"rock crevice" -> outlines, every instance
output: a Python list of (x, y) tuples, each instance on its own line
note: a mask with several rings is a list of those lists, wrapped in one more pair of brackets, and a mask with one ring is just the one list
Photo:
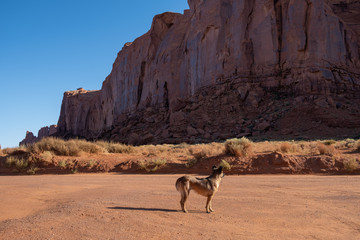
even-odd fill
[[(102, 138), (136, 144), (151, 142), (211, 141), (240, 136), (308, 136), (322, 133), (308, 130), (318, 127), (317, 122), (322, 121), (325, 131), (332, 131), (332, 135), (348, 135), (351, 131), (355, 134), (360, 134), (356, 120), (360, 118), (359, 99), (359, 33), (356, 26), (360, 25), (360, 18), (347, 18), (360, 6), (354, 1), (347, 1), (346, 9), (339, 1), (314, 0), (188, 0), (190, 10), (185, 10), (184, 14), (166, 13), (155, 16), (150, 31), (131, 43), (127, 43), (119, 53), (110, 74), (99, 91), (74, 91), (65, 93), (58, 125), (58, 136), (69, 137), (74, 136), (92, 139)], [(334, 130), (331, 123), (336, 114), (344, 118), (344, 125)], [(295, 118), (296, 114), (303, 124), (287, 127), (286, 121)], [(316, 109), (318, 99), (323, 99), (323, 109)], [(302, 114), (299, 109), (314, 114)], [(145, 140), (140, 137), (147, 135)]]

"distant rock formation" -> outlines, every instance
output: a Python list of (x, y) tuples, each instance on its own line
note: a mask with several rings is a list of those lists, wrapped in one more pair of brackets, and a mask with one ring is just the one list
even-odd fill
[(42, 128), (38, 131), (38, 135), (36, 138), (32, 132), (28, 131), (27, 130), (25, 138), (19, 143), (20, 147), (22, 145), (26, 145), (34, 143), (41, 140), (42, 138), (47, 137), (54, 136), (57, 132), (57, 125), (52, 125), (49, 127), (47, 126)]
[(118, 54), (110, 74), (103, 83), (100, 91), (75, 90), (64, 94), (58, 125), (58, 135), (64, 137), (83, 137), (89, 139), (101, 138), (133, 144), (195, 142), (220, 140), (233, 137), (250, 136), (268, 138), (352, 137), (360, 134), (360, 60), (359, 56), (360, 36), (359, 1), (300, 0), (188, 0), (190, 8), (182, 14), (166, 13), (155, 16), (150, 31), (131, 43), (127, 43)]

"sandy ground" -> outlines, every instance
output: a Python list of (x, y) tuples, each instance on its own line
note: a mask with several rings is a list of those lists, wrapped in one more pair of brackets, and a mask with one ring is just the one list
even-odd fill
[(220, 190), (214, 198), (213, 203), (215, 213), (205, 214), (205, 198), (191, 193), (188, 204), (189, 214), (179, 212), (179, 195), (174, 186), (175, 181), (181, 175), (154, 175), (81, 174), (75, 175), (18, 176), (0, 176), (0, 239), (327, 239), (360, 239), (360, 176), (316, 176), (312, 175), (300, 176), (259, 175), (255, 176), (226, 176), (223, 180)]

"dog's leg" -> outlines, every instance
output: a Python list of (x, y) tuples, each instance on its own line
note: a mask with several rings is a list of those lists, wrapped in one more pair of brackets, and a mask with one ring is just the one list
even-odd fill
[(214, 210), (212, 208), (212, 201), (210, 201), (209, 206), (209, 208), (210, 212), (214, 212)]
[(184, 213), (187, 213), (188, 212), (186, 208), (186, 203), (188, 196), (188, 191), (186, 190), (182, 190), (181, 195), (181, 199), (180, 204), (182, 209)]
[(207, 199), (206, 207), (206, 211), (207, 213), (211, 213), (212, 212), (211, 205), (211, 201), (213, 197), (213, 195), (209, 195)]

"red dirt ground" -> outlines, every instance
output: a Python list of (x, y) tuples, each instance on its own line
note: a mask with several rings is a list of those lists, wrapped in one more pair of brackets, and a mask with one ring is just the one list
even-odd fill
[(191, 192), (188, 204), (189, 214), (180, 213), (179, 194), (175, 189), (174, 183), (180, 175), (133, 175), (111, 174), (75, 174), (73, 175), (10, 176), (0, 176), (0, 239), (208, 239), (356, 239), (360, 239), (360, 176), (268, 175), (246, 176), (225, 176), (218, 192), (213, 201), (214, 214), (205, 214), (205, 198)]

